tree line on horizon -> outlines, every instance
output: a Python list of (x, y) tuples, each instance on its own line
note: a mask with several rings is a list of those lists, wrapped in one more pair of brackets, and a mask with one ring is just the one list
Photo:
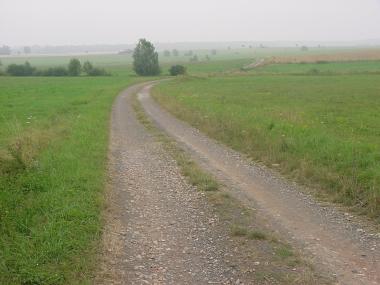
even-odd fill
[(82, 72), (89, 76), (104, 76), (111, 75), (103, 69), (94, 67), (90, 61), (87, 61), (82, 65), (79, 59), (74, 58), (70, 60), (70, 61), (67, 67), (60, 66), (58, 67), (51, 67), (44, 70), (40, 70), (34, 67), (27, 61), (23, 64), (10, 64), (6, 69), (6, 74), (13, 76), (78, 76), (82, 74)]
[[(111, 75), (103, 69), (94, 67), (91, 62), (87, 61), (82, 65), (79, 59), (75, 58), (72, 58), (67, 67), (60, 66), (56, 67), (51, 67), (43, 70), (35, 68), (27, 61), (23, 64), (11, 64), (7, 66), (5, 74), (0, 74), (0, 75), (19, 76), (80, 76), (83, 72), (89, 76), (104, 76)], [(140, 39), (133, 52), (133, 69), (137, 75), (144, 76), (156, 76), (161, 74), (161, 69), (159, 63), (158, 54), (153, 44), (145, 39)], [(170, 67), (169, 74), (173, 76), (186, 74), (186, 67), (177, 64)], [(195, 54), (190, 61), (197, 61), (198, 59)]]

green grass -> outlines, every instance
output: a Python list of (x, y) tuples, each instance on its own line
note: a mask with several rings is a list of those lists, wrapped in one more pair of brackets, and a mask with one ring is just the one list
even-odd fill
[(258, 240), (266, 240), (268, 238), (266, 234), (260, 231), (250, 231), (248, 234), (248, 238)]
[[(89, 282), (95, 264), (94, 259), (101, 232), (102, 225), (100, 215), (102, 209), (108, 134), (109, 111), (114, 98), (124, 88), (138, 79), (131, 76), (130, 62), (125, 56), (109, 55), (100, 56), (80, 56), (80, 60), (90, 60), (98, 66), (103, 66), (114, 75), (110, 77), (68, 77), (58, 78), (30, 77), (26, 78), (8, 77), (0, 77), (0, 261), (0, 284), (76, 284)], [(181, 163), (184, 174), (190, 177), (190, 183), (205, 191), (215, 191), (219, 186), (210, 176), (199, 170), (194, 163), (186, 159), (183, 153), (176, 152), (177, 159)], [(60, 65), (66, 65), (71, 57), (66, 56), (56, 57), (2, 58), (3, 69), (9, 63), (21, 63), (28, 59), (37, 68)], [(232, 63), (223, 61), (222, 63), (216, 62), (212, 65), (195, 69), (219, 70)]]
[(112, 102), (117, 93), (137, 79), (126, 76), (91, 78), (87, 77), (71, 78), (28, 78), (0, 77), (0, 284), (77, 284), (90, 283), (91, 276), (95, 263), (95, 257), (101, 234), (101, 212), (104, 199), (104, 193), (109, 117)]
[(238, 225), (235, 224), (231, 226), (231, 235), (233, 236), (242, 237), (247, 235), (248, 233), (248, 229), (245, 227)]
[(172, 113), (185, 120), (209, 135), (248, 155), (254, 160), (263, 162), (270, 166), (280, 164), (278, 168), (282, 173), (321, 190), (320, 193), (328, 193), (336, 201), (350, 205), (378, 219), (380, 211), (380, 132), (378, 127), (380, 123), (380, 75), (301, 76), (280, 75), (276, 76), (262, 76), (233, 76), (202, 78), (185, 78), (163, 83), (154, 89), (154, 97)]
[(293, 256), (294, 254), (291, 249), (287, 246), (280, 246), (276, 251), (276, 255), (281, 258), (288, 258)]
[[(104, 199), (105, 168), (107, 149), (109, 114), (111, 105), (116, 95), (128, 85), (139, 80), (131, 75), (131, 57), (115, 55), (82, 55), (77, 58), (88, 60), (112, 73), (111, 77), (18, 78), (12, 77), (0, 77), (0, 284), (90, 284), (102, 225), (100, 215)], [(378, 155), (378, 134), (374, 130), (379, 120), (375, 93), (379, 90), (376, 77), (332, 78), (321, 86), (319, 77), (214, 77), (219, 73), (237, 70), (256, 59), (272, 55), (298, 55), (299, 49), (279, 49), (243, 49), (220, 51), (207, 62), (203, 60), (208, 51), (196, 51), (202, 62), (189, 64), (187, 56), (162, 58), (164, 72), (173, 63), (183, 63), (192, 75), (207, 75), (215, 78), (189, 78), (160, 86), (159, 91), (176, 96), (159, 96), (162, 102), (183, 112), (182, 116), (217, 137), (257, 159), (270, 163), (279, 162), (295, 176), (304, 174), (298, 166), (300, 160), (302, 165), (313, 163), (313, 167), (307, 167), (313, 181), (328, 171), (333, 170), (326, 178), (341, 199), (349, 189), (354, 195), (346, 201), (366, 203), (366, 195), (373, 192), (374, 198), (378, 200)], [(213, 178), (199, 168), (171, 143), (165, 143), (167, 149), (175, 157), (191, 184), (223, 201), (223, 209), (228, 209), (229, 200), (216, 190), (220, 187)], [(48, 57), (1, 57), (2, 69), (11, 63), (23, 63), (26, 59), (38, 68), (66, 65), (72, 56), (52, 56)], [(330, 152), (335, 152), (333, 159), (345, 157), (335, 170), (330, 164), (325, 172), (318, 173)], [(342, 190), (341, 183), (331, 179), (349, 169), (355, 179), (348, 180), (351, 186)], [(323, 149), (316, 148), (321, 158), (306, 151), (307, 147), (300, 142), (310, 134), (313, 136), (306, 142)], [(320, 92), (331, 85), (334, 92), (323, 97), (322, 103), (316, 101)], [(263, 236), (249, 231), (246, 236), (252, 240), (265, 240)], [(343, 97), (336, 94), (345, 83), (349, 82)], [(361, 180), (372, 181), (375, 191), (371, 190), (370, 183), (363, 184)], [(322, 53), (328, 51), (314, 48), (310, 53)], [(377, 208), (368, 203), (364, 206), (377, 212)], [(336, 144), (344, 149), (338, 151), (330, 146)], [(355, 105), (352, 118), (346, 114)], [(323, 114), (323, 124), (314, 118)], [(291, 151), (300, 144), (300, 151)], [(295, 113), (289, 101), (294, 101)], [(358, 185), (363, 192), (356, 193)], [(369, 178), (361, 178), (364, 172)], [(351, 88), (356, 95), (351, 97)]]
[(196, 63), (188, 63), (186, 62), (182, 63), (187, 69), (187, 73), (194, 75), (204, 75), (216, 73), (221, 73), (230, 71), (239, 70), (241, 67), (254, 61), (254, 59), (248, 58), (244, 58), (240, 59), (231, 59), (227, 60), (223, 59), (219, 60), (203, 61)]

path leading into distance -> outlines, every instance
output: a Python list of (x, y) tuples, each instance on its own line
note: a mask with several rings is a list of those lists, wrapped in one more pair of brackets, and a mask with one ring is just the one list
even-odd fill
[[(187, 124), (177, 119), (160, 107), (149, 95), (152, 84), (143, 87), (139, 94), (139, 98), (146, 112), (158, 126), (177, 141), (191, 156), (198, 164), (213, 175), (230, 189), (231, 193), (245, 204), (258, 209), (259, 215), (268, 220), (268, 226), (276, 230), (299, 248), (311, 255), (315, 263), (334, 272), (340, 284), (380, 284), (380, 234), (375, 231), (370, 226), (366, 227), (360, 220), (348, 213), (343, 212), (335, 207), (325, 203), (318, 203), (309, 195), (303, 193), (298, 186), (287, 181), (274, 172), (251, 162), (238, 153), (206, 136)], [(143, 151), (136, 152), (136, 157), (132, 163), (136, 166), (137, 175), (144, 175), (137, 170), (144, 161), (145, 153), (153, 151), (146, 145)], [(163, 172), (153, 184), (167, 183), (162, 179), (166, 177)], [(137, 140), (136, 144), (140, 141), (137, 134), (129, 134), (129, 140)], [(159, 161), (152, 161), (151, 163), (159, 168)], [(165, 232), (161, 230), (157, 235), (165, 235)]]
[(138, 120), (132, 106), (132, 96), (145, 85), (137, 85), (129, 88), (117, 98), (112, 111), (109, 163), (110, 179), (109, 183), (107, 208), (105, 212), (105, 227), (103, 235), (104, 251), (101, 256), (99, 272), (95, 278), (95, 284), (254, 284), (254, 271), (245, 270), (247, 266), (253, 268), (255, 260), (239, 258), (239, 252), (234, 252), (235, 247), (229, 236), (229, 230), (218, 218), (209, 204), (205, 195), (191, 186), (181, 174), (176, 162)]

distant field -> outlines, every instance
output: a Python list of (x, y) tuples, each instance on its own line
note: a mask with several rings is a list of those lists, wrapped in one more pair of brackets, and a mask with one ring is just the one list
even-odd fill
[(374, 48), (361, 48), (353, 49), (330, 50), (329, 49), (327, 53), (323, 52), (319, 53), (311, 50), (304, 52), (300, 54), (286, 55), (273, 55), (272, 59), (272, 63), (295, 63), (306, 62), (329, 61), (345, 61), (376, 60), (380, 60), (380, 50), (379, 46)]
[[(80, 55), (78, 56), (60, 56), (38, 57), (12, 57), (0, 58), (2, 65), (0, 69), (5, 70), (8, 65), (13, 63), (22, 64), (27, 61), (32, 65), (40, 69), (42, 69), (54, 66), (66, 66), (72, 57), (80, 59), (82, 63), (88, 60), (98, 67), (102, 67), (114, 74), (123, 73), (127, 70), (132, 71), (132, 59), (130, 55)], [(162, 74), (166, 75), (171, 65), (180, 64), (185, 65), (189, 73), (199, 73), (222, 72), (231, 69), (238, 69), (244, 65), (253, 61), (255, 59), (244, 57), (231, 57), (226, 59), (224, 56), (219, 56), (211, 57), (210, 60), (205, 60), (206, 52), (199, 51), (197, 54), (199, 55), (199, 61), (193, 63), (189, 61), (189, 57), (182, 56), (176, 57), (161, 57)]]
[(0, 276), (0, 284), (88, 284), (95, 264), (95, 256), (101, 232), (101, 212), (103, 203), (108, 137), (108, 128), (110, 108), (115, 96), (124, 88), (138, 79), (126, 76), (69, 78), (32, 78), (0, 77)]
[[(269, 60), (275, 56), (276, 60), (294, 58), (301, 58), (304, 56), (315, 56), (345, 53), (352, 53), (361, 51), (363, 49), (345, 48), (310, 48), (307, 53), (301, 51), (299, 47), (295, 48), (253, 48), (246, 47), (242, 48), (217, 50), (215, 55), (211, 54), (211, 50), (194, 50), (192, 54), (197, 55), (199, 61), (195, 63), (190, 62), (190, 56), (183, 55), (188, 50), (180, 50), (180, 55), (165, 57), (162, 52), (158, 53), (164, 74), (166, 74), (169, 67), (174, 64), (181, 64), (185, 65), (190, 73), (207, 73), (224, 72), (233, 69), (239, 69), (243, 66), (253, 62), (258, 59), (265, 58)], [(68, 55), (44, 56), (34, 55), (28, 56), (22, 55), (9, 57), (5, 56), (0, 57), (1, 64), (0, 69), (6, 69), (6, 66), (12, 63), (21, 64), (27, 61), (38, 68), (45, 68), (55, 66), (66, 66), (71, 58), (78, 58), (83, 62), (88, 60), (97, 66), (113, 70), (116, 72), (121, 71), (127, 66), (132, 67), (132, 55), (102, 54), (83, 54), (79, 55)], [(205, 59), (207, 55), (210, 60)]]
[(21, 64), (25, 62), (25, 61), (29, 61), (33, 66), (40, 67), (66, 66), (71, 58), (77, 58), (83, 61), (89, 60), (96, 65), (108, 67), (127, 66), (125, 65), (131, 64), (131, 56), (113, 55), (108, 54), (96, 55), (81, 55), (76, 55), (44, 56), (20, 56), (4, 57), (0, 57), (0, 59), (4, 67), (12, 63)]
[(271, 167), (277, 167), (281, 172), (327, 193), (335, 200), (351, 205), (374, 217), (379, 217), (380, 209), (380, 126), (380, 75), (300, 76), (282, 75), (272, 76), (264, 75), (248, 76), (234, 76), (199, 78), (188, 77), (161, 84), (154, 89), (154, 97), (166, 108), (178, 117), (187, 121), (209, 135), (247, 154), (254, 160), (263, 162)]
[(317, 73), (330, 74), (341, 74), (364, 73), (380, 73), (380, 60), (376, 61), (353, 61), (333, 62), (311, 63), (297, 63), (275, 64), (271, 64), (260, 67), (251, 71), (253, 73), (259, 73), (282, 74), (313, 74)]

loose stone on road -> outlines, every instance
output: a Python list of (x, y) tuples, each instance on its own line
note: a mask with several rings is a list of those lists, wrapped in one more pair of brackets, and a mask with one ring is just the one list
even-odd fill
[[(277, 276), (289, 277), (293, 272), (297, 273), (298, 284), (332, 284), (328, 273), (335, 273), (339, 284), (379, 284), (379, 269), (378, 237), (359, 225), (350, 214), (344, 215), (329, 205), (322, 206), (311, 197), (302, 193), (295, 185), (284, 180), (273, 172), (251, 163), (238, 153), (208, 138), (195, 129), (173, 117), (154, 102), (149, 95), (151, 85), (146, 83), (130, 87), (117, 98), (112, 111), (109, 162), (108, 204), (105, 213), (105, 226), (103, 236), (103, 249), (98, 273), (94, 284), (290, 284), (286, 280)], [(137, 92), (144, 108), (157, 125), (178, 141), (185, 151), (203, 168), (209, 172), (228, 188), (232, 196), (243, 205), (257, 209), (258, 222), (252, 228), (263, 225), (285, 239), (312, 259), (323, 276), (319, 279), (298, 261), (289, 264), (279, 257), (291, 254), (286, 249), (277, 255), (278, 250), (284, 250), (283, 243), (277, 243), (269, 239), (265, 241), (253, 241), (231, 237), (231, 230), (210, 202), (210, 197), (198, 191), (182, 176), (178, 164), (158, 140), (137, 119), (131, 101)]]
[(188, 184), (181, 174), (175, 161), (165, 152), (163, 148), (144, 128), (137, 120), (131, 105), (131, 95), (141, 87), (137, 86), (126, 90), (117, 100), (113, 109), (110, 154), (110, 167), (109, 204), (106, 216), (107, 223), (104, 232), (104, 251), (101, 262), (101, 271), (96, 278), (96, 284), (251, 284), (239, 270), (224, 263), (225, 255), (230, 253), (226, 231), (218, 225), (218, 219), (210, 208), (204, 195)]

